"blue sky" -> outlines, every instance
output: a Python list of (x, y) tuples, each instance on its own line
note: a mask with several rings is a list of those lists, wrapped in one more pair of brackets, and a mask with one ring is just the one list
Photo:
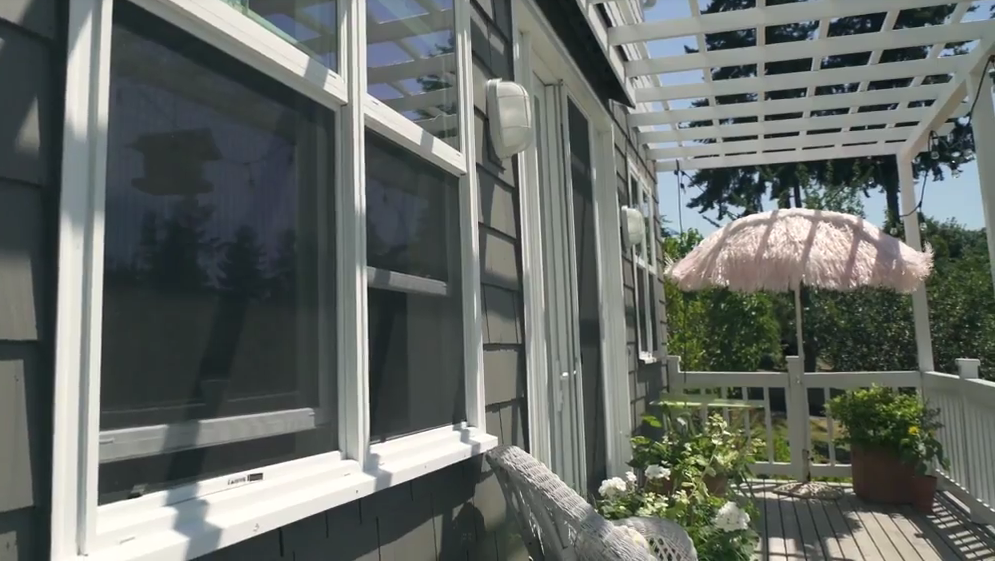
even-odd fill
[[(983, 227), (983, 216), (976, 163), (966, 164), (958, 178), (947, 176), (943, 182), (929, 182), (926, 187), (923, 208), (924, 214), (942, 219), (953, 218), (969, 227)], [(672, 172), (658, 174), (661, 212), (675, 230), (678, 226), (678, 216), (680, 212), (685, 229), (695, 228), (705, 233), (715, 230), (696, 210), (679, 207), (677, 181)], [(687, 17), (691, 15), (687, 0), (658, 0), (656, 6), (646, 11), (646, 20), (652, 20)], [(684, 54), (683, 45), (694, 46), (694, 37), (650, 42), (649, 47), (651, 56), (669, 56)], [(866, 216), (873, 221), (880, 223), (884, 216), (885, 203), (883, 195), (873, 192), (864, 202)], [(702, 81), (701, 71), (675, 73), (660, 75), (664, 85), (695, 83)], [(965, 21), (987, 17), (991, 6), (995, 1), (975, 2), (979, 9), (966, 17)], [(672, 108), (688, 107), (690, 99), (670, 103)], [(684, 197), (684, 205), (693, 194), (688, 190)], [(701, 7), (707, 5), (709, 0), (700, 0)]]

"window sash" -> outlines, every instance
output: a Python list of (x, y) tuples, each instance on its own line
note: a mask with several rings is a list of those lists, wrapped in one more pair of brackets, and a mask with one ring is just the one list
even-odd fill
[(649, 210), (649, 216), (643, 216), (648, 225), (642, 243), (631, 248), (636, 297), (636, 313), (637, 355), (642, 362), (654, 362), (659, 359), (657, 355), (661, 347), (659, 337), (653, 338), (653, 324), (656, 306), (658, 274), (657, 267), (657, 248), (655, 231), (657, 211), (652, 192), (653, 183), (647, 180), (635, 163), (630, 160), (629, 165), (630, 204), (641, 211), (645, 209)]
[[(393, 483), (404, 482), (431, 465), (443, 466), (489, 449), (497, 440), (484, 431), (477, 191), (475, 171), (469, 4), (455, 1), (460, 146), (452, 147), (366, 92), (364, 0), (338, 3), (340, 37), (337, 72), (315, 72), (313, 57), (220, 0), (80, 0), (72, 2), (69, 25), (79, 39), (69, 52), (67, 88), (63, 188), (66, 194), (60, 202), (60, 264), (54, 469), (52, 551), (56, 558), (97, 551), (154, 532), (171, 530), (188, 512), (178, 505), (193, 498), (219, 505), (251, 505), (253, 494), (221, 493), (250, 485), (249, 473), (231, 474), (97, 508), (97, 475), (101, 459), (100, 438), (109, 443), (104, 457), (138, 457), (166, 448), (162, 437), (167, 425), (137, 427), (99, 434), (99, 380), (103, 270), (103, 221), (96, 209), (104, 208), (103, 182), (106, 174), (106, 132), (112, 11), (114, 2), (131, 2), (336, 112), (336, 270), (337, 282), (339, 353), (335, 374), (339, 388), (340, 450), (264, 468), (272, 485), (300, 486), (300, 475), (310, 473), (326, 484), (332, 474), (364, 473), (353, 481), (349, 497), (361, 496), (377, 489), (381, 471), (393, 465)], [(366, 347), (366, 292), (369, 282), (421, 293), (451, 293), (450, 286), (392, 272), (386, 276), (365, 266), (363, 138), (367, 126), (423, 159), (459, 177), (460, 264), (462, 272), (467, 421), (462, 427), (430, 432), (440, 444), (436, 458), (419, 457), (419, 465), (407, 466), (405, 458), (426, 448), (417, 444), (430, 436), (423, 432), (394, 441), (383, 465), (363, 466), (367, 455), (382, 448), (369, 446)], [(261, 425), (233, 437), (244, 420), (230, 417), (198, 421), (197, 434), (178, 446), (197, 447), (270, 433), (303, 430), (326, 414), (320, 407), (271, 411), (257, 416)], [(351, 501), (334, 493), (324, 495), (328, 501)], [(350, 306), (340, 305), (355, 295)], [(194, 515), (204, 518), (202, 507)]]

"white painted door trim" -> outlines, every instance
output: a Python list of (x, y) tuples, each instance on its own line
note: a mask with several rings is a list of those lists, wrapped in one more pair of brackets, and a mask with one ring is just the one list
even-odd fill
[[(533, 146), (518, 156), (517, 175), (519, 189), (520, 237), (525, 243), (521, 243), (522, 265), (523, 301), (525, 321), (526, 382), (527, 386), (530, 454), (548, 466), (552, 465), (551, 430), (547, 406), (549, 393), (547, 359), (547, 347), (544, 311), (546, 307), (541, 247), (543, 242), (538, 177), (538, 149), (534, 139)], [(514, 75), (518, 81), (531, 85), (533, 73), (530, 63), (531, 37), (527, 34), (516, 33), (513, 46), (514, 62)]]
[[(515, 80), (531, 89), (534, 72), (533, 52), (556, 64), (557, 76), (568, 88), (574, 101), (587, 116), (592, 128), (592, 155), (595, 219), (598, 243), (597, 247), (602, 368), (605, 410), (606, 455), (609, 475), (618, 475), (625, 471), (630, 454), (629, 438), (632, 430), (621, 262), (620, 226), (614, 151), (614, 124), (611, 116), (532, 0), (515, 0), (512, 5)], [(541, 250), (543, 225), (539, 206), (538, 153), (535, 146), (517, 156), (519, 177), (526, 325), (526, 353), (529, 399), (530, 440), (535, 457), (549, 464), (553, 454), (549, 425), (551, 401), (547, 352), (550, 342), (545, 327), (544, 273)]]

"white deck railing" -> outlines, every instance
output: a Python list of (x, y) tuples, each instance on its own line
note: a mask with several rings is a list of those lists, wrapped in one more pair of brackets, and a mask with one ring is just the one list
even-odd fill
[[(838, 461), (836, 438), (840, 430), (832, 416), (810, 417), (810, 391), (820, 391), (827, 402), (832, 390), (847, 390), (875, 385), (896, 388), (911, 388), (921, 393), (931, 406), (940, 408), (940, 419), (944, 426), (938, 436), (949, 458), (950, 470), (936, 470), (942, 486), (963, 502), (976, 522), (995, 524), (995, 383), (978, 379), (979, 360), (958, 358), (958, 375), (936, 372), (902, 371), (805, 373), (799, 357), (787, 357), (788, 372), (701, 372), (681, 370), (679, 357), (670, 356), (667, 365), (669, 390), (673, 393), (694, 393), (698, 390), (718, 390), (720, 396), (726, 397), (736, 393), (756, 406), (755, 410), (722, 410), (725, 417), (739, 423), (766, 440), (766, 457), (752, 466), (756, 475), (784, 476), (802, 479), (805, 475), (805, 451), (812, 451), (812, 424), (825, 428), (826, 457), (809, 465), (813, 477), (849, 477), (852, 472), (848, 463)], [(774, 388), (784, 390), (785, 413), (772, 411), (771, 392)], [(762, 400), (750, 400), (750, 394), (762, 393)], [(787, 447), (789, 461), (784, 461), (783, 446)]]

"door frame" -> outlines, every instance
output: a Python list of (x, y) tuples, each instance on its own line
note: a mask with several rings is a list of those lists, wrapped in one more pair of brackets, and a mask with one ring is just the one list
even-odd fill
[(548, 465), (571, 487), (581, 492), (587, 488), (587, 461), (584, 387), (583, 383), (585, 370), (581, 368), (581, 346), (579, 329), (580, 303), (576, 232), (572, 178), (569, 167), (570, 141), (567, 118), (567, 105), (573, 98), (563, 83), (535, 53), (531, 52), (532, 73), (529, 82), (535, 110), (536, 152), (545, 162), (537, 160), (533, 179), (540, 198), (539, 210), (543, 235), (542, 252), (543, 280), (546, 302), (543, 325), (550, 357), (547, 358), (549, 397), (550, 444), (551, 461)]
[[(582, 74), (567, 50), (532, 0), (511, 0), (515, 79), (532, 93), (533, 68), (532, 53), (536, 53), (572, 95), (571, 99), (589, 120), (592, 156), (597, 272), (601, 337), (601, 371), (604, 393), (606, 459), (609, 476), (622, 475), (631, 454), (629, 441), (633, 426), (629, 386), (629, 361), (626, 337), (622, 275), (622, 257), (615, 141), (616, 125), (611, 115)], [(542, 252), (542, 215), (539, 203), (538, 156), (534, 142), (529, 149), (517, 156), (522, 245), (522, 271), (525, 317), (525, 332), (530, 452), (539, 460), (549, 464), (552, 456), (549, 421), (550, 395), (545, 324), (544, 271)]]

